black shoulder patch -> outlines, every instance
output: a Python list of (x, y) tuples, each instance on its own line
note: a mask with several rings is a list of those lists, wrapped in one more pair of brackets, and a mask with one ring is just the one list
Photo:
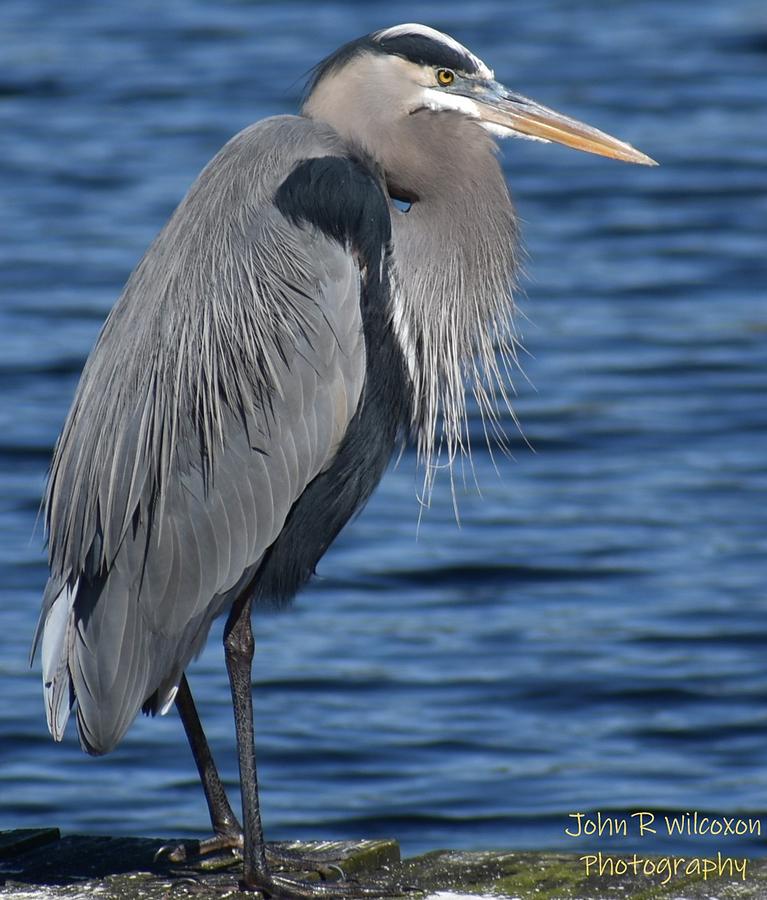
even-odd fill
[(442, 42), (421, 34), (411, 33), (398, 35), (390, 38), (384, 38), (377, 41), (379, 47), (386, 53), (400, 56), (414, 63), (437, 67), (445, 67), (469, 74), (475, 74), (477, 70), (476, 64), (470, 56)]
[(273, 200), (283, 216), (295, 224), (307, 223), (316, 227), (329, 237), (357, 252), (367, 267), (370, 277), (377, 277), (391, 234), (391, 222), (387, 199), (378, 183), (368, 169), (359, 161), (344, 157), (327, 156), (307, 159), (299, 163), (279, 187)]

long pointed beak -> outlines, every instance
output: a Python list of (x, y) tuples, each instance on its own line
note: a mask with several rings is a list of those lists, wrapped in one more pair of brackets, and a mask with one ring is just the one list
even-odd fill
[(477, 103), (481, 120), (494, 126), (493, 130), (500, 134), (506, 132), (536, 139), (555, 142), (580, 150), (633, 163), (654, 166), (657, 162), (628, 144), (584, 123), (563, 115), (523, 96), (508, 91), (499, 83), (493, 83), (473, 98)]

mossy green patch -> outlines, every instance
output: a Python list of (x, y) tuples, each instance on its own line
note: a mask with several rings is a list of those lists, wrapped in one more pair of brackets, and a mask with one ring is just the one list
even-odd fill
[[(767, 860), (749, 860), (746, 879), (678, 876), (664, 885), (662, 875), (625, 874), (599, 877), (588, 874), (581, 854), (492, 851), (436, 851), (400, 862), (397, 842), (380, 840), (280, 845), (280, 849), (305, 854), (337, 854), (338, 866), (326, 865), (324, 875), (333, 880), (342, 870), (349, 881), (379, 887), (383, 897), (400, 888), (412, 900), (419, 900), (439, 890), (532, 900), (677, 900), (765, 900), (767, 896)], [(192, 859), (183, 864), (164, 864), (154, 859), (162, 840), (77, 836), (58, 837), (54, 831), (0, 833), (0, 845), (7, 853), (0, 861), (0, 894), (4, 900), (20, 893), (27, 900), (73, 900), (98, 894), (99, 900), (170, 900), (194, 896), (194, 900), (219, 900), (236, 896), (241, 863), (230, 855), (217, 866)]]

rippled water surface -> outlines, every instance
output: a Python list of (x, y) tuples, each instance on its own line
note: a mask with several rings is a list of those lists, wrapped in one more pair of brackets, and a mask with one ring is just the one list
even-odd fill
[[(507, 142), (502, 153), (529, 249), (521, 326), (529, 352), (515, 407), (532, 451), (509, 421), (514, 459), (474, 456), (481, 497), (472, 488), (460, 497), (461, 528), (454, 521), (446, 478), (417, 529), (416, 470), (411, 455), (390, 471), (364, 514), (349, 526), (320, 565), (319, 576), (286, 614), (258, 616), (255, 701), (265, 817), (271, 838), (396, 835), (409, 852), (436, 847), (576, 847), (562, 832), (573, 810), (694, 810), (755, 816), (767, 808), (767, 501), (767, 306), (767, 144), (767, 9), (762, 1), (603, 3), (593, 0), (391, 4), (193, 2), (111, 4), (3, 0), (0, 26), (0, 827), (51, 825), (94, 832), (203, 835), (208, 818), (177, 717), (137, 721), (117, 752), (97, 760), (81, 754), (74, 735), (54, 746), (45, 728), (38, 671), (25, 662), (46, 572), (36, 513), (49, 455), (97, 330), (133, 266), (199, 170), (226, 139), (254, 119), (296, 108), (305, 70), (342, 41), (382, 25), (415, 19), (446, 29), (473, 48), (514, 89), (622, 136), (661, 161), (659, 169), (632, 167), (542, 144)], [(189, 676), (227, 783), (236, 783), (231, 715), (218, 629)], [(703, 841), (659, 839), (641, 848), (703, 848)], [(728, 840), (727, 849), (760, 854), (765, 841)]]

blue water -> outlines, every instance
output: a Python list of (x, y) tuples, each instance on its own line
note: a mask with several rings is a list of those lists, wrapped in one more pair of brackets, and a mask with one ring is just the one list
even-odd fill
[[(520, 140), (504, 145), (503, 155), (528, 247), (521, 324), (527, 350), (514, 404), (532, 451), (509, 421), (513, 459), (474, 455), (481, 496), (471, 488), (460, 496), (461, 528), (455, 524), (446, 478), (417, 530), (419, 479), (410, 455), (389, 473), (367, 509), (320, 563), (319, 577), (286, 614), (258, 616), (255, 700), (264, 811), (269, 838), (396, 835), (408, 853), (435, 847), (584, 847), (563, 834), (574, 811), (695, 810), (727, 815), (767, 813), (767, 303), (767, 142), (767, 12), (763, 0), (622, 2), (556, 0), (465, 3), (219, 3), (185, 0), (123, 4), (3, 0), (0, 21), (0, 828), (55, 824), (69, 831), (202, 836), (208, 827), (205, 808), (177, 717), (137, 721), (118, 751), (100, 760), (83, 756), (73, 734), (54, 746), (46, 732), (38, 672), (25, 662), (46, 572), (36, 513), (49, 455), (98, 329), (131, 269), (201, 167), (227, 138), (254, 119), (296, 108), (305, 70), (342, 41), (379, 26), (416, 19), (450, 31), (488, 61), (512, 88), (617, 134), (662, 161), (658, 170), (631, 166)], [(231, 714), (218, 630), (189, 676), (227, 783), (236, 785)], [(660, 838), (633, 843), (636, 849), (690, 851), (714, 844)], [(762, 854), (766, 838), (718, 841), (726, 851)]]

